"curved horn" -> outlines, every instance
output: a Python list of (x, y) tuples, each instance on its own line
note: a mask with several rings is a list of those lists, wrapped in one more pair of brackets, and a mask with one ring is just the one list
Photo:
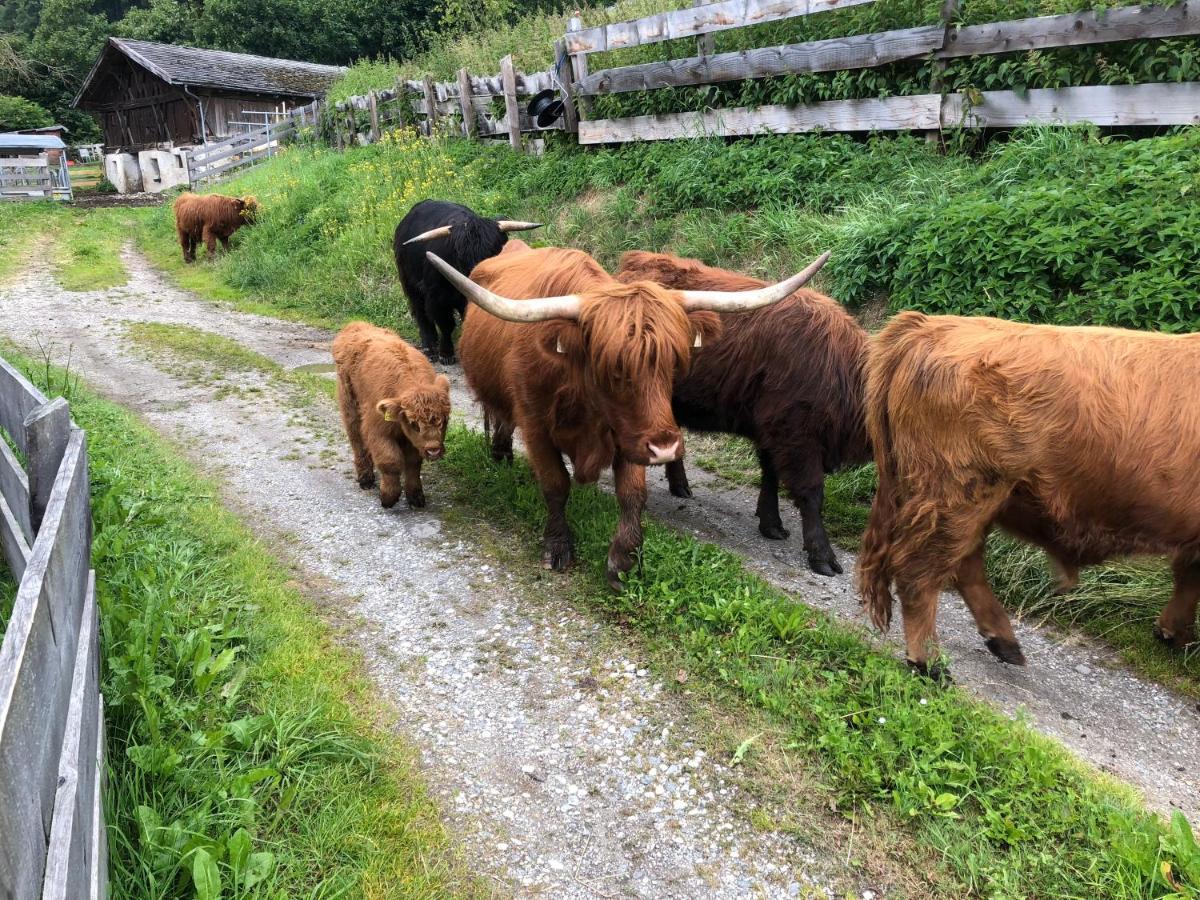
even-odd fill
[(784, 299), (808, 282), (825, 265), (831, 254), (827, 251), (802, 271), (785, 280), (766, 287), (746, 291), (734, 292), (683, 290), (678, 292), (682, 297), (684, 308), (690, 311), (705, 310), (720, 312), (748, 311), (772, 304)]
[(456, 288), (469, 300), (496, 317), (510, 322), (534, 322), (557, 318), (578, 319), (580, 299), (577, 295), (569, 295), (539, 299), (515, 300), (500, 296), (477, 284), (462, 274), (432, 252), (427, 252), (426, 257), (446, 278)]
[(426, 242), (438, 238), (451, 235), (452, 225), (447, 225), (426, 231), (416, 236), (405, 241), (403, 245)]
[(508, 220), (497, 220), (497, 224), (502, 232), (506, 233), (536, 229), (542, 227), (542, 223)]

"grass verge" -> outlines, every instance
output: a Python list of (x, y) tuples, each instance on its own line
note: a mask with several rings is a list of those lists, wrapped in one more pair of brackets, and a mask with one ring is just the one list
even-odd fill
[(101, 290), (126, 284), (128, 276), (120, 257), (120, 250), (128, 238), (130, 221), (127, 210), (106, 208), (62, 214), (54, 239), (55, 277), (62, 288), (69, 291), (84, 291)]
[[(79, 389), (70, 397), (74, 418), (89, 434), (95, 539), (93, 557), (101, 606), (103, 670), (109, 741), (108, 816), (114, 893), (121, 896), (190, 896), (213, 877), (227, 896), (306, 896), (437, 897), (475, 894), (479, 890), (457, 858), (407, 748), (387, 733), (388, 720), (355, 658), (337, 645), (287, 571), (214, 498), (214, 488), (183, 463), (164, 442), (128, 412)], [(5, 356), (36, 379), (41, 367), (6, 349)]]
[[(938, 851), (955, 883), (942, 888), (996, 896), (1153, 896), (1200, 887), (1200, 852), (1182, 815), (1167, 825), (1138, 807), (1125, 789), (1085, 769), (1058, 745), (952, 690), (942, 692), (911, 676), (888, 654), (871, 649), (860, 632), (815, 613), (746, 571), (738, 556), (652, 523), (647, 523), (643, 574), (632, 575), (622, 596), (607, 592), (602, 567), (616, 519), (616, 501), (596, 488), (573, 490), (569, 512), (584, 570), (585, 602), (637, 630), (655, 649), (676, 655), (693, 677), (711, 682), (764, 713), (779, 732), (783, 748), (803, 766), (815, 767), (839, 809), (893, 815), (908, 822), (919, 842)], [(533, 546), (544, 520), (543, 500), (523, 460), (511, 467), (493, 465), (482, 437), (458, 427), (450, 432), (444, 467), (454, 475), (462, 502), (468, 502), (497, 521), (521, 529)]]

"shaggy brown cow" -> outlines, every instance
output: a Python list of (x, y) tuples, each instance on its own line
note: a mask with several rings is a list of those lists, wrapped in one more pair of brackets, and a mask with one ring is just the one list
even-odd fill
[[(677, 421), (688, 429), (739, 434), (755, 442), (762, 474), (757, 510), (760, 534), (773, 540), (789, 537), (779, 514), (778, 489), (781, 480), (801, 512), (804, 545), (810, 569), (827, 576), (843, 571), (831, 547), (821, 516), (825, 473), (869, 460), (862, 399), (867, 334), (836, 301), (806, 288), (773, 306), (741, 315), (723, 316), (723, 334), (694, 354), (690, 372), (674, 384), (673, 409)], [(616, 277), (622, 281), (651, 280), (670, 288), (738, 291), (762, 287), (764, 281), (668, 254), (633, 251), (624, 254)], [(692, 497), (682, 459), (666, 465), (671, 494)]]
[(1195, 474), (1200, 451), (1200, 407), (1196, 373), (1200, 371), (1200, 335), (1174, 336), (1099, 328), (1026, 325), (986, 318), (932, 317), (909, 311), (896, 317), (871, 343), (867, 368), (867, 414), (880, 480), (858, 566), (863, 602), (876, 626), (886, 629), (891, 617), (893, 580), (901, 601), (908, 659), (918, 670), (929, 671), (939, 590), (951, 582), (964, 598), (990, 651), (1008, 663), (1025, 662), (1008, 617), (984, 578), (984, 540), (992, 523), (1047, 550), (1064, 590), (1075, 586), (1079, 569), (1118, 554), (1162, 553), (1171, 555), (1176, 589), (1154, 628), (1158, 638), (1179, 649), (1195, 640), (1197, 599), (1200, 594), (1200, 481)]
[(593, 482), (611, 465), (621, 516), (608, 556), (607, 573), (611, 587), (621, 590), (620, 574), (629, 570), (642, 540), (640, 516), (646, 500), (645, 467), (681, 458), (684, 444), (669, 407), (673, 379), (686, 370), (696, 337), (715, 338), (720, 324), (714, 312), (755, 308), (782, 300), (812, 276), (825, 259), (779, 285), (748, 292), (673, 291), (647, 281), (622, 285), (582, 251), (548, 248), (504, 253), (479, 263), (468, 280), (432, 253), (429, 258), (470, 301), (458, 350), (466, 379), (495, 427), (492, 450), (494, 458), (510, 457), (513, 431), (520, 427), (529, 459), (548, 507), (542, 563), (549, 568), (564, 570), (573, 560), (572, 539), (564, 511), (571, 482), (562, 455), (571, 458), (577, 482)]
[(174, 201), (174, 212), (178, 238), (182, 249), (185, 262), (195, 262), (197, 245), (203, 240), (210, 258), (216, 254), (216, 240), (220, 240), (224, 249), (229, 251), (229, 237), (245, 224), (252, 224), (258, 205), (253, 195), (240, 198), (220, 195), (199, 195), (191, 193), (183, 193)]
[(380, 500), (385, 509), (394, 506), (400, 497), (401, 483), (410, 508), (426, 506), (419, 473), (424, 459), (435, 460), (442, 457), (450, 410), (449, 381), (444, 375), (437, 375), (426, 357), (391, 331), (363, 322), (352, 322), (344, 328), (333, 341), (332, 352), (337, 366), (339, 406), (353, 452), (358, 484), (365, 490), (374, 486), (376, 466), (380, 473)]

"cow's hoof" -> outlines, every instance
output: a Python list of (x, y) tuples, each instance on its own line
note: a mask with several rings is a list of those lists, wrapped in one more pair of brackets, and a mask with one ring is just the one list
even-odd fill
[(910, 660), (905, 660), (913, 673), (943, 686), (948, 686), (954, 683), (948, 667), (941, 659), (931, 661), (917, 662)]
[(669, 485), (669, 490), (670, 494), (676, 497), (684, 499), (693, 499), (693, 494), (689, 485), (685, 483), (682, 485), (673, 484)]
[(386, 509), (391, 509), (396, 505), (399, 499), (399, 495), (398, 494), (394, 496), (384, 495), (380, 495), (380, 502), (382, 507)]
[(494, 462), (500, 463), (503, 462), (511, 465), (514, 460), (513, 452), (511, 450), (503, 452), (497, 451), (492, 451), (491, 456)]
[(437, 349), (433, 347), (422, 347), (421, 352), (432, 362), (437, 362), (439, 358), (439, 353)]
[(564, 571), (570, 567), (574, 561), (573, 549), (570, 545), (555, 544), (546, 547), (543, 553), (542, 562), (544, 568), (556, 571)]
[(759, 528), (760, 534), (765, 538), (772, 540), (787, 540), (790, 536), (790, 531), (779, 524), (766, 524), (760, 523)]
[(373, 488), (376, 482), (374, 471), (366, 474), (358, 475), (357, 482), (361, 489), (366, 490)]
[(606, 579), (609, 586), (615, 593), (622, 593), (624, 590), (624, 584), (621, 578), (622, 571), (616, 568), (610, 563), (606, 568)]
[(443, 354), (440, 355), (440, 362), (445, 365), (453, 365), (457, 363), (457, 358), (453, 353), (449, 354)]
[(828, 577), (843, 573), (843, 568), (834, 556), (822, 557), (817, 557), (809, 555), (809, 567), (813, 573)]
[(422, 489), (419, 488), (411, 492), (406, 493), (407, 503), (410, 508), (424, 508), (426, 505), (426, 499)]
[(1026, 661), (1019, 643), (1014, 639), (992, 637), (985, 640), (985, 645), (991, 653), (1003, 662), (1013, 665), (1025, 666)]
[(1196, 636), (1194, 631), (1184, 630), (1176, 634), (1167, 633), (1158, 622), (1153, 627), (1153, 632), (1156, 639), (1171, 649), (1182, 651), (1190, 645), (1196, 642)]

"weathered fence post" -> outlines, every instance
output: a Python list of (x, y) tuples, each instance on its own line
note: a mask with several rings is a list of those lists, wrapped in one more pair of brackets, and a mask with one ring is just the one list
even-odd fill
[(512, 149), (519, 152), (521, 148), (521, 133), (520, 114), (517, 100), (515, 72), (511, 55), (507, 55), (501, 61), (501, 73), (510, 143)]
[(425, 75), (423, 82), (423, 91), (430, 137), (435, 136), (438, 116), (436, 96), (431, 75)]
[[(588, 74), (588, 62), (585, 52), (571, 55), (571, 63), (569, 75), (570, 79), (577, 83), (582, 81)], [(592, 115), (592, 99), (589, 95), (581, 94), (577, 114), (577, 120), (581, 120)], [(582, 30), (582, 21), (580, 11), (576, 10), (574, 15), (568, 21), (568, 33)]]
[(368, 91), (368, 108), (370, 119), (370, 127), (369, 138), (371, 143), (377, 142), (380, 137), (378, 102), (377, 93), (373, 90)]
[[(715, 38), (712, 33), (708, 33), (697, 36), (697, 55), (701, 57), (706, 57), (712, 55), (715, 50)], [(692, 5), (694, 8), (706, 5), (712, 0), (693, 0)]]
[(578, 119), (575, 105), (572, 69), (570, 59), (567, 52), (565, 40), (558, 40), (555, 45), (553, 73), (560, 83), (562, 88), (564, 108), (564, 125), (567, 132), (578, 133)]
[(460, 107), (462, 116), (464, 137), (468, 139), (476, 139), (478, 131), (470, 77), (466, 67), (458, 69), (457, 78), (460, 94)]
[[(940, 20), (944, 27), (943, 48), (949, 42), (951, 30), (955, 27), (954, 20), (962, 0), (943, 0), (940, 12)], [(944, 75), (948, 62), (944, 59), (937, 59), (933, 65), (933, 74), (931, 80), (931, 93), (941, 95), (944, 90)], [(932, 143), (940, 141), (942, 129), (946, 126), (943, 119), (945, 112), (944, 97), (939, 110), (939, 129), (927, 131), (925, 135), (926, 141)]]
[(24, 423), (27, 449), (31, 523), (35, 534), (40, 527), (70, 434), (70, 414), (67, 401), (60, 397), (32, 410), (27, 416)]

